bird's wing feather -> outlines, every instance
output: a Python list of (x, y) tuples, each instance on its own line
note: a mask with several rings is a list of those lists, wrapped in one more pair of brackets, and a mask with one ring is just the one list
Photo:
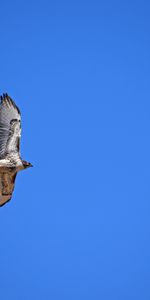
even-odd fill
[[(11, 153), (12, 152), (19, 152), (19, 148), (21, 131), (21, 124), (20, 126), (21, 120), (21, 116), (20, 112), (18, 108), (12, 99), (6, 94), (5, 95), (1, 96), (0, 115), (0, 159), (4, 158), (6, 155)], [(13, 127), (12, 123), (16, 123), (15, 130), (12, 129), (15, 127)]]
[(0, 206), (2, 206), (11, 199), (14, 188), (15, 181), (17, 173), (18, 172), (5, 170), (2, 171), (1, 169), (0, 174)]

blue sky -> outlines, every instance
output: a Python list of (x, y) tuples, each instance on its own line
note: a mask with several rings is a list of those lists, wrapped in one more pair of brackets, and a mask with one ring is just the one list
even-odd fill
[(34, 167), (18, 174), (12, 201), (0, 209), (0, 252), (1, 256), (0, 277), (0, 299), (25, 300), (35, 299), (68, 300), (134, 300), (150, 300), (150, 191), (150, 161), (149, 157), (150, 149), (149, 135), (150, 121), (150, 5), (149, 1), (45, 1), (13, 1), (1, 1), (0, 6), (1, 16), (0, 35), (1, 39), (0, 62), (0, 93), (7, 92), (16, 101), (22, 112), (22, 135), (21, 150), (23, 158), (33, 163)]

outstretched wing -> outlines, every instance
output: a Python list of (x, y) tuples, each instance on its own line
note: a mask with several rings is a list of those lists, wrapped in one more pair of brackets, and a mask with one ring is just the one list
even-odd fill
[(17, 152), (19, 153), (20, 140), (21, 132), (21, 116), (20, 112), (18, 108), (14, 102), (7, 94), (3, 94), (3, 96), (1, 96), (0, 115), (0, 159), (4, 158), (7, 154), (11, 154), (13, 152)]
[(6, 203), (11, 199), (14, 188), (15, 180), (17, 173), (18, 172), (12, 171), (0, 171), (0, 206), (2, 206)]

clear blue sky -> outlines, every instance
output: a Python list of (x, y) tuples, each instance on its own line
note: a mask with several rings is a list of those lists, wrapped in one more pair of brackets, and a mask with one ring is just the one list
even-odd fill
[(35, 167), (18, 174), (12, 201), (0, 209), (0, 299), (5, 300), (116, 300), (150, 300), (150, 294), (150, 86), (150, 1), (49, 1), (28, 1), (0, 1), (0, 36), (1, 41), (0, 54), (0, 93), (7, 92), (16, 101), (22, 112), (22, 157), (32, 163)]

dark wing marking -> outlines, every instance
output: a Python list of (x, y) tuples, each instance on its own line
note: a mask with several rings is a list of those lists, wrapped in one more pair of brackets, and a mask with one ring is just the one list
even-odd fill
[(12, 195), (14, 188), (15, 181), (17, 173), (18, 172), (6, 170), (4, 171), (0, 171), (0, 206), (2, 206), (10, 200), (11, 200)]
[(11, 153), (12, 152), (18, 152), (19, 154), (19, 150), (21, 131), (21, 116), (20, 112), (18, 108), (14, 102), (7, 94), (3, 94), (3, 96), (1, 96), (0, 115), (0, 159), (4, 158), (6, 155)]

